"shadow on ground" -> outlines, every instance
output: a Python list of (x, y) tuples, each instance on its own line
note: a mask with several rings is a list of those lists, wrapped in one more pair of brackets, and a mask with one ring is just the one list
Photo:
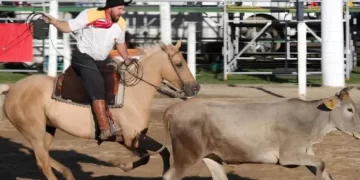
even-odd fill
[[(91, 179), (100, 180), (117, 180), (121, 178), (123, 180), (162, 180), (162, 178), (161, 177), (151, 178), (144, 178), (136, 177), (118, 176), (104, 176), (106, 177), (93, 178)], [(253, 179), (241, 177), (237, 175), (231, 174), (229, 174), (228, 177), (229, 180), (255, 180), (257, 179)], [(186, 177), (182, 179), (185, 180), (212, 180), (212, 178), (210, 177)]]
[[(26, 147), (21, 144), (17, 143), (5, 138), (0, 138), (0, 175), (1, 179), (6, 180), (14, 180), (18, 178), (37, 179), (46, 179), (38, 168), (36, 164), (35, 158), (32, 150)], [(61, 163), (70, 168), (73, 174), (77, 180), (87, 180), (91, 179), (100, 180), (113, 180), (117, 179), (130, 180), (161, 180), (161, 177), (156, 177), (149, 178), (141, 177), (119, 176), (112, 176), (92, 177), (93, 172), (87, 172), (83, 171), (79, 163), (88, 163), (110, 167), (112, 166), (106, 162), (85, 154), (79, 153), (73, 150), (50, 150), (50, 155)], [(253, 180), (248, 178), (244, 178), (237, 175), (230, 174), (228, 179), (235, 180)], [(211, 180), (211, 177), (188, 177), (184, 180)], [(54, 171), (56, 175), (59, 179), (63, 179), (61, 175), (55, 171)]]

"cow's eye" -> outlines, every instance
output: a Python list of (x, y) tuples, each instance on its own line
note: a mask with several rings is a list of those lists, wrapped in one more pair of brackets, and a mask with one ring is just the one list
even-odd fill
[(353, 109), (352, 108), (348, 108), (347, 110), (352, 113), (353, 113)]

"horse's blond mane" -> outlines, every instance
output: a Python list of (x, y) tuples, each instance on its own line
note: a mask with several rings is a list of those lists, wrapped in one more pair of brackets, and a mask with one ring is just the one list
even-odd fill
[(136, 49), (137, 49), (141, 52), (141, 56), (145, 56), (150, 55), (161, 49), (161, 44), (157, 43), (152, 43), (154, 44), (145, 44), (137, 46)]
[[(136, 46), (135, 49), (139, 50), (140, 51), (139, 62), (143, 61), (147, 57), (151, 55), (159, 50), (161, 50), (161, 48), (164, 44), (166, 46), (170, 44), (168, 44), (160, 42), (161, 43), (149, 43)], [(121, 62), (123, 61), (118, 58), (113, 58), (111, 63), (108, 64), (117, 67), (118, 63), (123, 63)], [(132, 67), (129, 68), (132, 69)]]

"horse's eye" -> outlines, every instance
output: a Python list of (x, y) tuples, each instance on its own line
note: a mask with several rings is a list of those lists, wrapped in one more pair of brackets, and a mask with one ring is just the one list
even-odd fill
[(177, 67), (181, 67), (182, 65), (182, 63), (177, 63), (176, 65)]
[(348, 108), (347, 110), (352, 113), (353, 113), (353, 109), (352, 108)]

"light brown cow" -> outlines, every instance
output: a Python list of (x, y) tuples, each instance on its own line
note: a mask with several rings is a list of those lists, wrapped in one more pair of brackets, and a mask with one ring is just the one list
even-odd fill
[(253, 163), (264, 163), (279, 164), (284, 166), (291, 165), (304, 165), (316, 175), (316, 180), (331, 180), (332, 178), (326, 170), (324, 162), (314, 154), (312, 146), (322, 141), (326, 134), (333, 130), (340, 130), (358, 138), (360, 127), (360, 119), (355, 105), (348, 92), (352, 88), (345, 88), (337, 95), (319, 100), (305, 101), (298, 99), (290, 99), (273, 103), (254, 103), (250, 104), (222, 102), (197, 98), (171, 105), (166, 111), (164, 117), (164, 122), (170, 133), (172, 144), (174, 164), (164, 176), (164, 180), (177, 180), (182, 178), (187, 168), (201, 160), (206, 164), (215, 180), (223, 180), (228, 178), (221, 164), (223, 162), (230, 164)]

